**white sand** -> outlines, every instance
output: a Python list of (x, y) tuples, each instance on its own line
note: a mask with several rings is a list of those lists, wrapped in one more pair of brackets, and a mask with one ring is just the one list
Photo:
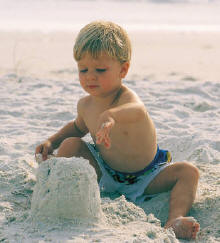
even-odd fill
[[(31, 206), (33, 189), (36, 184), (37, 164), (34, 160), (34, 150), (36, 145), (53, 133), (76, 115), (76, 102), (83, 93), (78, 83), (76, 66), (72, 60), (72, 42), (75, 35), (68, 33), (53, 33), (49, 34), (31, 33), (10, 33), (0, 33), (1, 40), (0, 73), (0, 123), (0, 241), (7, 242), (179, 242), (171, 231), (165, 231), (162, 227), (167, 218), (169, 193), (162, 194), (157, 197), (138, 206), (128, 202), (117, 194), (101, 195), (101, 205), (97, 203), (103, 213), (97, 217), (103, 222), (76, 222), (72, 219), (75, 214), (73, 209), (70, 219), (64, 219), (68, 212), (68, 207), (54, 215), (50, 207), (43, 216), (47, 213), (54, 216), (56, 220), (43, 220), (40, 209), (34, 210), (34, 201)], [(161, 148), (168, 149), (172, 152), (174, 161), (189, 160), (199, 168), (201, 175), (197, 197), (189, 215), (196, 218), (201, 225), (201, 231), (198, 236), (198, 242), (220, 242), (220, 142), (219, 138), (220, 126), (220, 108), (219, 51), (220, 35), (216, 33), (189, 34), (148, 32), (132, 34), (132, 41), (134, 45), (134, 50), (132, 66), (129, 74), (124, 82), (138, 93), (143, 100), (157, 127), (158, 141)], [(40, 205), (53, 205), (50, 198), (48, 203)], [(73, 190), (69, 193), (75, 201)], [(94, 182), (93, 178), (87, 177), (88, 181)], [(62, 169), (57, 167), (56, 171)], [(99, 198), (96, 194), (97, 202)]]

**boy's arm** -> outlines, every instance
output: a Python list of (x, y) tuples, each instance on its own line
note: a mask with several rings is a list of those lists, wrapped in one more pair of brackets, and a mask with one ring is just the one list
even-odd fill
[(60, 130), (55, 134), (48, 139), (51, 143), (53, 148), (55, 149), (59, 147), (63, 140), (69, 137), (81, 137), (85, 136), (88, 132), (88, 128), (86, 126), (84, 122), (82, 113), (84, 105), (83, 99), (80, 99), (77, 104), (77, 117), (75, 120), (70, 122), (66, 125)]
[(73, 121), (72, 121), (67, 124), (56, 133), (50, 137), (44, 142), (42, 144), (38, 145), (35, 151), (35, 154), (41, 153), (43, 156), (43, 160), (47, 159), (47, 155), (52, 153), (54, 151), (53, 150), (57, 149), (64, 140), (69, 137), (81, 137), (85, 136), (88, 132), (88, 128), (87, 128), (81, 115), (81, 109), (79, 103), (78, 104), (77, 109), (78, 113), (77, 118)]
[(108, 117), (109, 116), (113, 118), (117, 123), (133, 123), (139, 121), (144, 118), (146, 117), (146, 109), (144, 105), (140, 102), (129, 102), (131, 103), (124, 104), (117, 107), (106, 110), (102, 115)]
[(83, 103), (82, 99), (78, 101), (77, 108), (77, 118), (73, 121), (70, 122), (66, 125), (60, 130), (55, 134), (48, 139), (51, 143), (53, 148), (55, 149), (59, 147), (63, 140), (69, 137), (81, 137), (85, 136), (88, 132), (88, 128), (86, 126), (82, 117), (83, 105), (84, 101)]
[(96, 135), (96, 143), (99, 144), (103, 143), (106, 148), (110, 148), (111, 144), (110, 136), (109, 136), (111, 128), (117, 123), (125, 124), (126, 123), (135, 123), (147, 117), (147, 112), (143, 103), (139, 102), (135, 101), (137, 102), (131, 102), (117, 106), (118, 107), (111, 108), (103, 112), (100, 116), (98, 122), (98, 131)]
[(53, 148), (53, 149), (57, 149), (64, 140), (69, 137), (81, 137), (85, 136), (88, 132), (88, 131), (82, 129), (81, 126), (77, 125), (79, 123), (79, 119), (78, 117), (73, 121), (72, 121), (67, 124), (55, 134), (47, 139), (50, 141)]
[(135, 92), (127, 88), (123, 87), (125, 89), (124, 90), (117, 105), (114, 107), (110, 108), (103, 113), (102, 116), (108, 116), (112, 117), (115, 121), (117, 123), (132, 123), (137, 122), (147, 117), (147, 112), (145, 107), (143, 103), (140, 99)]

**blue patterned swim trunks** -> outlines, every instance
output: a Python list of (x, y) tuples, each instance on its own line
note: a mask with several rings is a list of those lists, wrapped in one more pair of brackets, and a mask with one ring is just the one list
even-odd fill
[(129, 200), (134, 202), (139, 203), (143, 201), (147, 198), (155, 196), (153, 195), (143, 195), (145, 190), (150, 183), (163, 169), (172, 164), (172, 160), (171, 153), (166, 150), (159, 149), (159, 145), (157, 148), (157, 152), (153, 160), (147, 167), (140, 171), (132, 173), (125, 173), (117, 171), (108, 166), (106, 162), (102, 159), (98, 150), (95, 144), (87, 143), (88, 148), (96, 160), (102, 172), (102, 176), (99, 184), (101, 191), (112, 192), (118, 192), (124, 195)]

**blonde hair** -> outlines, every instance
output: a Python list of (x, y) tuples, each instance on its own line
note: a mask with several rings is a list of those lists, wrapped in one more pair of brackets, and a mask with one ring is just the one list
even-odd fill
[(107, 21), (95, 21), (90, 23), (81, 29), (76, 39), (73, 51), (74, 57), (76, 61), (79, 61), (85, 53), (89, 53), (94, 58), (98, 58), (102, 52), (106, 52), (110, 56), (117, 59), (120, 63), (129, 62), (131, 58), (131, 44), (128, 35), (124, 29), (118, 25), (114, 23)]

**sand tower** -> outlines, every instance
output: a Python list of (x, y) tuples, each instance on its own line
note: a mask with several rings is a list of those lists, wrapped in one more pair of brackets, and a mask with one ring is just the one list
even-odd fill
[(56, 219), (68, 219), (83, 222), (94, 222), (100, 219), (102, 213), (101, 208), (101, 203), (100, 194), (95, 171), (86, 159), (78, 158), (54, 158), (56, 157), (46, 160), (40, 164), (37, 175), (37, 181), (34, 189), (31, 206), (31, 213), (32, 217), (41, 219), (52, 219), (53, 221)]

